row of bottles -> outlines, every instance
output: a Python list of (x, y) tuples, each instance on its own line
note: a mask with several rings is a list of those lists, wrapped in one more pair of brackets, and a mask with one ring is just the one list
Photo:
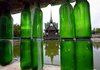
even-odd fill
[(93, 49), (91, 40), (75, 40), (77, 41), (70, 40), (64, 41), (66, 40), (62, 41), (61, 40), (60, 47), (61, 51), (60, 49), (61, 57), (61, 70), (93, 70)]
[(76, 0), (76, 4), (75, 4), (74, 8), (73, 8), (68, 0), (66, 3), (62, 4), (59, 11), (60, 13), (59, 12), (60, 16), (60, 37), (63, 38), (91, 38), (91, 33), (92, 35), (91, 28), (90, 13), (90, 8), (89, 4), (87, 0)]
[[(90, 9), (89, 4), (87, 0), (76, 0), (76, 4), (75, 4), (74, 8), (73, 8), (68, 0), (66, 3), (62, 4), (59, 11), (60, 13), (60, 36), (62, 39), (66, 38), (70, 39), (71, 38), (76, 38), (76, 41), (66, 40), (68, 41), (61, 41), (60, 45), (61, 51), (60, 50), (61, 54), (61, 70), (93, 70), (93, 53), (92, 44), (90, 40), (92, 34), (91, 29), (90, 11)], [(88, 37), (88, 41), (87, 39)]]
[[(26, 1), (24, 4), (24, 8), (21, 13), (21, 38), (42, 38), (43, 36), (42, 30), (43, 32), (42, 23), (42, 12), (39, 6), (39, 4), (35, 4), (34, 6), (34, 10), (31, 14), (30, 6)], [(32, 23), (33, 21), (33, 25)], [(31, 19), (31, 17), (32, 17), (32, 18)]]
[(24, 7), (21, 13), (21, 40), (20, 49), (21, 47), (20, 52), (20, 65), (22, 70), (32, 69), (33, 70), (42, 70), (43, 66), (43, 49), (42, 36), (43, 38), (42, 33), (42, 12), (40, 8), (39, 3), (34, 3), (34, 7), (33, 11), (30, 10), (30, 6), (28, 2), (24, 2)]
[(0, 5), (0, 65), (4, 65), (3, 66), (7, 65), (11, 63), (13, 59), (13, 40), (12, 42), (13, 36), (13, 21), (10, 11), (9, 7), (7, 3), (4, 4), (3, 3), (1, 7)]

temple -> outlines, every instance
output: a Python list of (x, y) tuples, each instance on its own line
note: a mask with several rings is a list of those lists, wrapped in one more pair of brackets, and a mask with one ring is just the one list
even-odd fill
[(51, 17), (49, 22), (45, 23), (45, 28), (44, 33), (45, 31), (44, 36), (44, 40), (58, 40), (59, 38), (59, 32), (58, 27), (58, 23), (53, 22), (52, 18), (52, 14), (51, 13)]

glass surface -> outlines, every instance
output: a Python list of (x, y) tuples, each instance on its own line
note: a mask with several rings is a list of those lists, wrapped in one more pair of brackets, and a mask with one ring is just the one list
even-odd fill
[(0, 39), (9, 39), (13, 38), (13, 20), (9, 11), (5, 12), (3, 12), (0, 16)]
[(31, 16), (30, 7), (27, 5), (25, 5), (25, 6), (21, 13), (21, 38), (31, 38)]
[(30, 69), (31, 67), (31, 40), (29, 39), (21, 39), (20, 48), (20, 65), (22, 70), (26, 69)]
[(88, 2), (86, 1), (82, 1), (80, 2), (76, 2), (76, 4), (74, 8), (75, 24), (75, 29), (76, 33), (75, 31), (76, 37), (77, 38), (90, 38), (92, 33), (91, 31), (91, 27), (90, 14), (90, 7)]
[(31, 53), (32, 61), (32, 70), (42, 70), (43, 68), (43, 43), (42, 39), (35, 39), (33, 40), (32, 41), (31, 51), (32, 55)]
[(12, 41), (8, 40), (0, 40), (0, 64), (5, 66), (6, 65), (10, 64), (12, 62), (13, 58), (13, 52), (12, 45)]
[(75, 27), (74, 24), (74, 17), (73, 8), (70, 3), (69, 3), (65, 2), (67, 3), (62, 4), (59, 11), (60, 13), (59, 12), (60, 18), (60, 37), (63, 38), (74, 38), (75, 37), (75, 33), (74, 28)]
[(75, 61), (75, 44), (73, 40), (68, 40), (70, 41), (61, 41), (60, 46), (60, 50), (61, 56), (60, 54), (61, 66), (61, 70), (75, 70), (75, 64), (76, 66)]
[(43, 18), (43, 14), (40, 8), (36, 8), (34, 9), (33, 20), (33, 24), (32, 31), (33, 29), (32, 33), (32, 37), (35, 38), (42, 38), (43, 36), (43, 26), (42, 25), (43, 21), (42, 16)]
[(75, 51), (76, 59), (76, 70), (93, 70), (93, 49), (91, 40), (77, 40), (76, 43), (75, 47), (76, 45), (76, 53)]

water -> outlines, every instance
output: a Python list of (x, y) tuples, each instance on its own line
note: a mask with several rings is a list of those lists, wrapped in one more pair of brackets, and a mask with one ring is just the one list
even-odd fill
[(100, 42), (93, 42), (93, 53), (94, 63), (94, 67), (96, 70), (100, 70)]
[[(60, 53), (60, 48), (59, 44), (60, 42), (56, 40), (47, 40), (49, 41), (45, 41), (44, 44), (44, 63), (50, 65), (60, 66), (60, 54), (59, 51)], [(93, 45), (93, 55), (94, 69), (96, 70), (100, 70), (100, 41), (95, 42), (97, 41), (92, 41)], [(48, 45), (45, 45), (46, 44)]]
[[(46, 40), (45, 42), (44, 40), (43, 50), (44, 48), (43, 54), (44, 52), (43, 56), (44, 54), (44, 65), (53, 65), (56, 69), (53, 70), (58, 70), (57, 67), (60, 67), (60, 48), (59, 44), (60, 46), (60, 41), (56, 40)], [(94, 69), (96, 70), (100, 70), (100, 41), (94, 40), (96, 41), (92, 41), (93, 45), (93, 55)], [(20, 42), (21, 41), (17, 40), (12, 41), (14, 42), (13, 53), (14, 51), (14, 59), (12, 63), (15, 63), (13, 62), (18, 61), (19, 63), (20, 59), (19, 60), (20, 56), (19, 58), (20, 54)]]

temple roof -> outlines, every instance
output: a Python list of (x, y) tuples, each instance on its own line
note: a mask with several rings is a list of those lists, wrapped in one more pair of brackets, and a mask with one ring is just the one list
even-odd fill
[(58, 23), (53, 22), (52, 15), (52, 11), (51, 9), (50, 16), (50, 21), (46, 23), (45, 24), (45, 30), (58, 30)]
[(57, 23), (48, 23), (48, 25), (45, 30), (58, 30), (58, 28), (57, 25), (58, 27)]

